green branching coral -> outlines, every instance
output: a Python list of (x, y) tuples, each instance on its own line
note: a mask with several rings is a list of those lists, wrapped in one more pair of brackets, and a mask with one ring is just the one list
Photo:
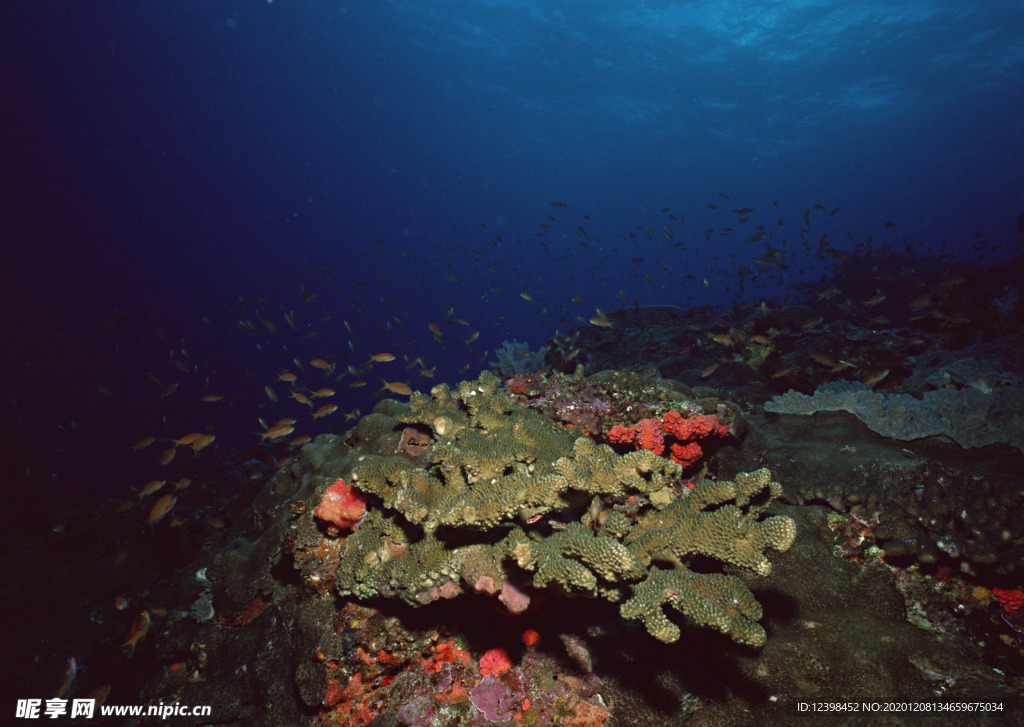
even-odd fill
[(681, 633), (665, 612), (669, 606), (699, 624), (718, 629), (742, 644), (764, 644), (760, 606), (741, 580), (734, 576), (694, 573), (687, 568), (688, 557), (699, 553), (764, 574), (771, 570), (764, 551), (789, 548), (796, 531), (789, 517), (761, 517), (780, 489), (765, 469), (737, 476), (733, 482), (702, 482), (680, 499), (673, 487), (681, 475), (679, 466), (644, 449), (619, 456), (611, 448), (574, 435), (545, 416), (513, 401), (487, 372), (474, 382), (462, 382), (455, 391), (441, 384), (428, 395), (414, 395), (400, 421), (429, 429), (433, 440), (423, 467), (402, 456), (364, 455), (351, 471), (351, 484), (363, 493), (377, 497), (361, 526), (340, 544), (340, 556), (330, 575), (339, 594), (359, 597), (396, 596), (416, 606), (471, 590), (505, 596), (511, 572), (531, 575), (533, 587), (621, 602), (622, 617), (641, 620), (654, 637), (670, 643)]

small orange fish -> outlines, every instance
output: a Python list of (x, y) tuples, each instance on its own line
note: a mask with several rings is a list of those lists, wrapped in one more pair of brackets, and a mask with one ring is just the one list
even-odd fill
[(465, 339), (465, 342), (467, 345), (475, 341), (479, 337), (480, 333), (478, 330)]
[(169, 513), (176, 503), (177, 497), (171, 494), (167, 494), (160, 498), (153, 506), (146, 521), (145, 522), (151, 526), (153, 526)]
[(312, 415), (314, 419), (318, 419), (330, 415), (338, 409), (338, 405), (334, 404), (329, 405), (325, 405), (321, 407)]
[(276, 393), (269, 385), (264, 387), (265, 392), (270, 401), (275, 403), (279, 400)]
[(167, 465), (174, 459), (176, 452), (175, 448), (172, 447), (167, 449), (162, 452), (158, 461), (160, 465)]
[(312, 393), (312, 396), (316, 398), (324, 398), (333, 396), (337, 393), (334, 389), (325, 387), (317, 390)]
[(706, 378), (714, 373), (719, 367), (720, 363), (713, 363), (702, 370), (701, 375), (702, 378)]
[(215, 440), (215, 435), (211, 434), (200, 434), (194, 438), (190, 445), (196, 455)]
[(712, 336), (712, 340), (720, 344), (731, 347), (735, 345), (735, 341), (729, 334), (725, 333), (720, 333)]
[(436, 369), (436, 366), (429, 368), (424, 368), (420, 369), (419, 374), (424, 377), (431, 378), (433, 377)]
[(761, 334), (753, 335), (750, 340), (755, 343), (762, 345), (769, 345), (773, 342), (771, 339)]
[(926, 308), (932, 304), (932, 293), (927, 293), (914, 298), (909, 304), (909, 308), (913, 310)]
[(835, 367), (835, 360), (831, 357), (827, 355), (819, 353), (811, 353), (810, 356), (812, 359), (818, 363), (828, 367)]
[(298, 420), (293, 417), (283, 417), (275, 422), (275, 426), (280, 425), (292, 426), (297, 424)]
[(524, 291), (520, 293), (520, 297), (530, 302), (533, 302), (534, 300), (533, 296), (528, 293)]
[(815, 327), (819, 325), (824, 321), (823, 317), (815, 317), (817, 318), (810, 319), (802, 324), (802, 329), (808, 330)]
[(296, 391), (292, 391), (290, 394), (291, 397), (301, 404), (308, 404), (309, 398), (304, 394), (300, 392)]
[(614, 326), (613, 322), (609, 319), (605, 317), (601, 316), (595, 316), (588, 320), (592, 324), (600, 327), (611, 328)]
[(208, 394), (203, 396), (201, 400), (204, 402), (211, 403), (221, 401), (224, 397), (220, 395), (212, 394)]
[(308, 435), (303, 435), (293, 439), (289, 442), (289, 446), (292, 447), (301, 446), (309, 442), (312, 438)]
[(871, 371), (865, 374), (862, 379), (863, 384), (873, 387), (879, 383), (887, 377), (889, 373), (889, 369), (883, 369), (881, 370), (877, 370)]
[(278, 374), (277, 381), (280, 382), (293, 383), (298, 380), (296, 375), (287, 371), (285, 371)]
[(138, 441), (131, 449), (131, 451), (137, 451), (145, 448), (151, 445), (156, 441), (156, 437), (147, 437)]
[(191, 485), (192, 481), (190, 478), (182, 478), (174, 483), (175, 487), (175, 491), (177, 491), (188, 488)]
[(383, 383), (383, 388), (395, 394), (408, 396), (412, 394), (412, 390), (410, 386), (403, 382), (389, 382), (382, 379)]
[(373, 362), (387, 362), (394, 361), (396, 357), (392, 354), (387, 352), (375, 354), (370, 357)]
[(349, 384), (349, 388), (357, 388), (362, 387), (367, 385), (367, 381), (362, 379), (354, 381)]
[(137, 495), (140, 500), (145, 497), (156, 492), (166, 484), (167, 480), (153, 480), (142, 488)]
[(148, 610), (143, 610), (134, 620), (128, 635), (127, 639), (121, 646), (121, 648), (130, 648), (130, 656), (134, 656), (134, 650), (139, 641), (143, 639), (148, 631), (150, 624), (150, 615)]
[(314, 367), (325, 371), (325, 373), (329, 373), (333, 371), (334, 366), (323, 359), (317, 358), (310, 361), (310, 365)]
[(428, 328), (434, 336), (440, 338), (442, 335), (441, 331), (437, 323), (433, 322), (428, 323)]
[(294, 431), (294, 427), (287, 424), (277, 424), (264, 432), (260, 433), (261, 441), (272, 440), (289, 435)]

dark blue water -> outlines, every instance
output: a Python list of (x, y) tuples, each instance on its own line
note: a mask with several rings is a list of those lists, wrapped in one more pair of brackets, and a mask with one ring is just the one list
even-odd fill
[[(620, 306), (793, 300), (797, 282), (817, 280), (834, 260), (815, 251), (914, 246), (918, 253), (999, 260), (1018, 243), (1014, 220), (1024, 209), (1024, 3), (933, 0), (914, 3), (582, 0), (566, 2), (277, 2), (11, 2), (0, 11), (3, 269), (3, 479), (8, 515), (26, 521), (135, 488), (188, 466), (189, 451), (164, 468), (155, 462), (166, 441), (131, 455), (129, 447), (144, 436), (175, 438), (194, 431), (217, 433), (217, 448), (249, 447), (264, 423), (297, 416), (296, 436), (343, 424), (343, 412), (369, 411), (383, 379), (420, 387), (476, 375), (505, 338), (540, 345), (554, 333)], [(315, 422), (275, 379), (286, 369), (305, 387), (334, 386), (339, 411)], [(317, 356), (338, 365), (330, 377), (308, 365)], [(361, 371), (370, 356), (384, 351), (398, 358)], [(351, 364), (367, 386), (350, 389), (356, 374), (334, 379)], [(755, 263), (776, 250), (786, 269)], [(272, 404), (263, 389), (270, 384), (281, 399)], [(436, 322), (444, 345), (427, 329)]]

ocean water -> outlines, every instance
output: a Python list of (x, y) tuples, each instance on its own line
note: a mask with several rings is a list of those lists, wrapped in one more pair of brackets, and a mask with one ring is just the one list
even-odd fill
[[(810, 295), (840, 253), (893, 251), (992, 262), (1020, 253), (1017, 216), (1024, 212), (1024, 3), (805, 1), (628, 2), (624, 0), (336, 2), (9, 2), (0, 13), (4, 193), (0, 196), (4, 249), (0, 287), (5, 315), (2, 388), (4, 518), (13, 523), (49, 521), (78, 505), (129, 495), (151, 479), (176, 478), (193, 455), (182, 447), (169, 465), (156, 463), (171, 440), (196, 431), (218, 437), (203, 455), (256, 445), (257, 433), (284, 417), (296, 417), (295, 437), (344, 426), (344, 413), (368, 412), (385, 381), (420, 388), (475, 376), (505, 339), (539, 346), (555, 334), (615, 308), (638, 305), (780, 305)], [(338, 411), (314, 420), (278, 374), (294, 373), (299, 393), (332, 386)], [(134, 454), (131, 447), (148, 436), (158, 441)], [(309, 363), (319, 357), (334, 367), (327, 373)]]

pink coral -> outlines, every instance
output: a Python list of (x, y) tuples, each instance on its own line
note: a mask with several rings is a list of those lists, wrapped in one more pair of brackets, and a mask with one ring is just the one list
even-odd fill
[(313, 513), (319, 519), (327, 523), (329, 527), (329, 533), (333, 528), (335, 534), (341, 531), (355, 529), (362, 520), (366, 511), (366, 502), (353, 487), (346, 484), (343, 479), (338, 478), (326, 491), (319, 505), (315, 507)]

